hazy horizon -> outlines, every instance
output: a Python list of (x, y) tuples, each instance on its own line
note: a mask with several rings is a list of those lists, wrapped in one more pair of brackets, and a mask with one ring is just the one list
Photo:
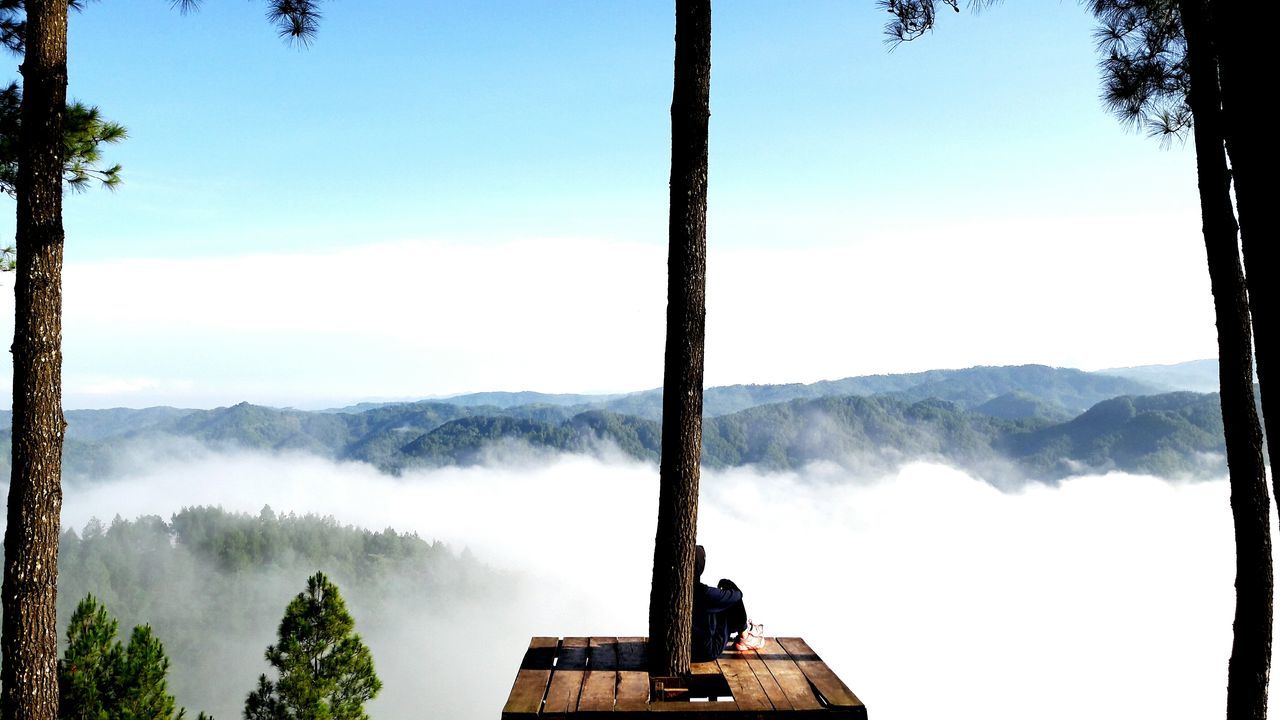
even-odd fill
[[(418, 395), (341, 397), (337, 396), (330, 400), (318, 398), (303, 404), (272, 404), (247, 397), (221, 404), (185, 405), (164, 403), (125, 405), (92, 405), (64, 403), (64, 410), (146, 409), (156, 407), (172, 407), (182, 409), (206, 410), (246, 403), (282, 409), (295, 409), (308, 411), (337, 410), (362, 404), (389, 404), (452, 399), (481, 393), (532, 393), (546, 395), (577, 395), (590, 396), (623, 395), (647, 392), (661, 386), (607, 390), (573, 389), (551, 392), (532, 387), (484, 387), (455, 393)], [(800, 381), (782, 379), (725, 385), (707, 385), (706, 387), (724, 387), (735, 385), (806, 384), (872, 375), (893, 375), (936, 370), (955, 370), (976, 367), (1013, 367), (1011, 363), (995, 363), (981, 366), (927, 367), (905, 370), (892, 370), (817, 378), (812, 380)], [(1199, 363), (1217, 362), (1216, 357), (1210, 357), (1143, 365), (1068, 368), (1094, 373), (1140, 369), (1164, 369)], [(11, 406), (11, 395), (0, 395), (0, 410), (9, 410)], [(1042, 365), (1052, 367), (1068, 367), (1028, 361), (1017, 365)]]

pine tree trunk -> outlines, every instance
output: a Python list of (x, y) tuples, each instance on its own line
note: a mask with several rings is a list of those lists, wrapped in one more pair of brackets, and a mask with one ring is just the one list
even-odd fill
[(66, 94), (67, 6), (66, 0), (26, 0), (27, 31), (23, 73), (22, 126), (17, 186), (15, 322), (13, 369), (12, 471), (8, 502), (3, 584), (2, 689), (2, 720), (56, 720), (58, 707), (56, 618), (55, 608), (61, 496), (60, 469), (64, 421), (61, 408), (61, 279), (64, 241), (61, 212), (63, 155), (62, 128)]
[(1237, 0), (1214, 0), (1212, 7), (1215, 47), (1220, 63), (1223, 122), (1235, 191), (1255, 347), (1255, 356), (1273, 485), (1273, 494), (1280, 499), (1277, 456), (1280, 438), (1269, 429), (1280, 427), (1280, 404), (1268, 402), (1277, 394), (1268, 394), (1269, 372), (1280, 373), (1280, 360), (1271, 356), (1277, 342), (1275, 335), (1275, 289), (1269, 283), (1271, 273), (1266, 266), (1267, 242), (1275, 236), (1275, 220), (1270, 217), (1271, 195), (1265, 188), (1278, 161), (1277, 144), (1270, 122), (1269, 94), (1258, 90), (1256, 83), (1257, 73), (1273, 63), (1271, 34), (1280, 22), (1280, 4), (1270, 2), (1245, 4)]
[(1203, 225), (1218, 331), (1221, 395), (1236, 545), (1236, 606), (1227, 693), (1227, 720), (1265, 720), (1267, 705), (1267, 684), (1271, 649), (1273, 584), (1268, 491), (1253, 386), (1251, 341), (1248, 304), (1239, 255), (1224, 144), (1217, 65), (1210, 36), (1204, 0), (1178, 0), (1186, 37), (1191, 80), (1190, 99), (1193, 117)]
[(650, 668), (653, 674), (670, 676), (686, 674), (690, 667), (692, 598), (701, 443), (705, 310), (706, 222), (711, 25), (711, 0), (677, 0), (674, 86), (672, 106), (672, 148), (669, 232), (669, 277), (664, 374), (662, 445), (659, 505), (649, 617)]

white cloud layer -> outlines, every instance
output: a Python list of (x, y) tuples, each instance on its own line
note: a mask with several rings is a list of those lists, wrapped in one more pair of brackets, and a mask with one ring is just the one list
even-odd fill
[[(1159, 717), (1172, 719), (1213, 717), (1223, 712), (1233, 604), (1233, 548), (1226, 482), (1176, 483), (1136, 476), (1082, 477), (1009, 495), (951, 468), (915, 463), (888, 477), (859, 480), (822, 467), (804, 473), (760, 474), (747, 469), (704, 474), (699, 534), (709, 550), (708, 577), (730, 576), (746, 590), (750, 613), (772, 634), (803, 635), (865, 701), (876, 720), (942, 717), (998, 720)], [(343, 522), (408, 530), (472, 549), (482, 560), (527, 574), (535, 580), (481, 625), (464, 623), (431, 636), (417, 624), (373, 648), (387, 687), (373, 714), (393, 718), (418, 707), (447, 707), (452, 718), (494, 718), (504, 700), (529, 635), (644, 634), (656, 503), (656, 471), (651, 466), (570, 456), (538, 465), (439, 470), (392, 478), (361, 465), (337, 465), (311, 457), (241, 454), (157, 467), (121, 483), (68, 489), (63, 522), (77, 527), (93, 516), (168, 514), (185, 505), (212, 504), (254, 513), (265, 503), (280, 511), (331, 513)], [(465, 661), (452, 653), (467, 646)]]
[[(270, 254), (197, 259), (137, 259), (68, 265), (65, 280), (65, 370), (68, 407), (164, 404), (208, 406), (245, 401), (313, 407), (371, 397), (404, 398), (493, 389), (579, 392), (640, 390), (660, 385), (666, 284), (664, 246), (590, 239), (526, 239), (488, 242), (412, 241), (306, 254)], [(1130, 217), (1064, 221), (1043, 218), (940, 227), (911, 226), (865, 233), (831, 227), (816, 239), (764, 248), (712, 238), (709, 261), (707, 380), (710, 384), (811, 381), (868, 373), (1030, 362), (1089, 368), (1178, 361), (1214, 355), (1215, 336), (1202, 248), (1187, 219)], [(11, 333), (12, 310), (0, 306), (0, 333)]]

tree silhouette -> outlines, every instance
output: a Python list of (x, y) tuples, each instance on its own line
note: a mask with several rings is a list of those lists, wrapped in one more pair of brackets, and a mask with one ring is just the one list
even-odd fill
[[(1227, 718), (1262, 718), (1266, 716), (1267, 684), (1271, 651), (1273, 576), (1269, 523), (1269, 505), (1261, 430), (1254, 397), (1252, 330), (1258, 333), (1257, 358), (1260, 379), (1270, 347), (1265, 334), (1264, 293), (1270, 292), (1255, 250), (1253, 272), (1246, 275), (1241, 271), (1236, 218), (1231, 199), (1232, 174), (1227, 161), (1227, 129), (1219, 48), (1215, 41), (1210, 11), (1231, 3), (1196, 0), (1096, 0), (1089, 5), (1102, 24), (1097, 36), (1104, 51), (1104, 98), (1118, 115), (1163, 138), (1191, 133), (1195, 143), (1203, 226), (1219, 337), (1220, 385), (1237, 552), (1235, 629), (1228, 679)], [(1231, 156), (1236, 165), (1245, 154), (1238, 151)]]
[[(15, 328), (13, 345), (12, 470), (8, 501), (3, 584), (3, 630), (0, 639), (0, 720), (54, 720), (57, 714), (57, 645), (55, 608), (61, 489), (61, 451), (66, 426), (61, 407), (61, 324), (63, 247), (62, 196), (66, 163), (67, 9), (80, 6), (77, 0), (0, 0), (0, 42), (23, 51), (21, 121), (15, 193), (17, 201), (16, 236)], [(313, 0), (268, 0), (268, 16), (284, 36), (307, 40), (315, 30), (319, 10)], [(178, 0), (182, 9), (195, 8), (194, 0)]]
[(1233, 642), (1228, 674), (1227, 713), (1229, 720), (1266, 717), (1267, 685), (1271, 651), (1273, 576), (1270, 537), (1270, 510), (1260, 428), (1254, 399), (1249, 311), (1237, 240), (1237, 229), (1230, 196), (1230, 180), (1225, 151), (1217, 71), (1204, 0), (1179, 0), (1178, 7), (1186, 45), (1188, 94), (1197, 159), (1203, 227), (1218, 330), (1220, 388), (1236, 545), (1236, 601)]
[[(1280, 370), (1280, 360), (1272, 357), (1276, 347), (1276, 290), (1269, 282), (1267, 243), (1275, 227), (1269, 176), (1278, 159), (1276, 136), (1266, 122), (1269, 106), (1265, 105), (1267, 93), (1259, 92), (1256, 82), (1257, 71), (1271, 62), (1273, 39), (1266, 32), (1280, 22), (1280, 7), (1275, 3), (1244, 3), (1237, 0), (1213, 0), (1210, 20), (1214, 51), (1217, 57), (1222, 100), (1223, 130), (1230, 162), (1255, 346), (1255, 357), (1264, 425), (1268, 431), (1280, 422), (1280, 403), (1271, 403), (1277, 394), (1268, 392), (1268, 380)], [(1267, 449), (1272, 471), (1273, 494), (1280, 499), (1280, 481), (1275, 470), (1280, 464), (1280, 437), (1269, 432)]]
[[(1250, 268), (1247, 290), (1231, 196), (1232, 174), (1227, 162), (1228, 132), (1241, 150), (1254, 151), (1265, 142), (1256, 124), (1262, 118), (1224, 117), (1223, 79), (1230, 74), (1236, 94), (1234, 110), (1241, 114), (1257, 108), (1246, 96), (1246, 54), (1232, 49), (1228, 34), (1246, 24), (1240, 6), (1231, 0), (1092, 0), (1086, 4), (1102, 24), (1096, 34), (1103, 53), (1103, 100), (1123, 121), (1164, 139), (1191, 133), (1195, 143), (1202, 223), (1218, 333), (1220, 391), (1236, 546), (1236, 604), (1233, 648), (1229, 665), (1227, 718), (1265, 718), (1271, 646), (1273, 581), (1269, 517), (1270, 510), (1261, 429), (1254, 399), (1252, 330), (1259, 330), (1258, 359), (1260, 378), (1270, 346), (1267, 276), (1258, 259)], [(886, 31), (895, 42), (916, 38), (933, 27), (938, 1), (958, 11), (958, 0), (882, 0), (881, 6), (895, 15)], [(1260, 182), (1246, 191), (1246, 207), (1260, 214), (1260, 186)], [(1222, 73), (1219, 62), (1223, 55), (1235, 63), (1233, 73)], [(1214, 12), (1224, 7), (1228, 17), (1214, 20)], [(1256, 157), (1244, 160), (1257, 173)], [(1263, 287), (1260, 306), (1253, 289)], [(1248, 153), (1237, 152), (1233, 161)]]
[(664, 367), (662, 443), (659, 505), (649, 615), (649, 658), (651, 673), (662, 676), (682, 675), (689, 671), (702, 419), (706, 265), (706, 224), (711, 33), (711, 0), (677, 0), (673, 99), (671, 104), (672, 142), (670, 187), (668, 300)]

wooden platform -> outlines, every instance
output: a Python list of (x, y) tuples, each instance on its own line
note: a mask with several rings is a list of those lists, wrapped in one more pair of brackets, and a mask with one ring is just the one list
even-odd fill
[(759, 651), (728, 651), (717, 661), (693, 664), (691, 683), (693, 699), (678, 701), (650, 701), (649, 674), (645, 671), (646, 637), (565, 638), (535, 637), (530, 643), (501, 716), (504, 720), (599, 715), (625, 713), (661, 713), (664, 718), (703, 718), (709, 713), (734, 718), (846, 718), (864, 720), (868, 717), (864, 705), (801, 638), (770, 638)]

